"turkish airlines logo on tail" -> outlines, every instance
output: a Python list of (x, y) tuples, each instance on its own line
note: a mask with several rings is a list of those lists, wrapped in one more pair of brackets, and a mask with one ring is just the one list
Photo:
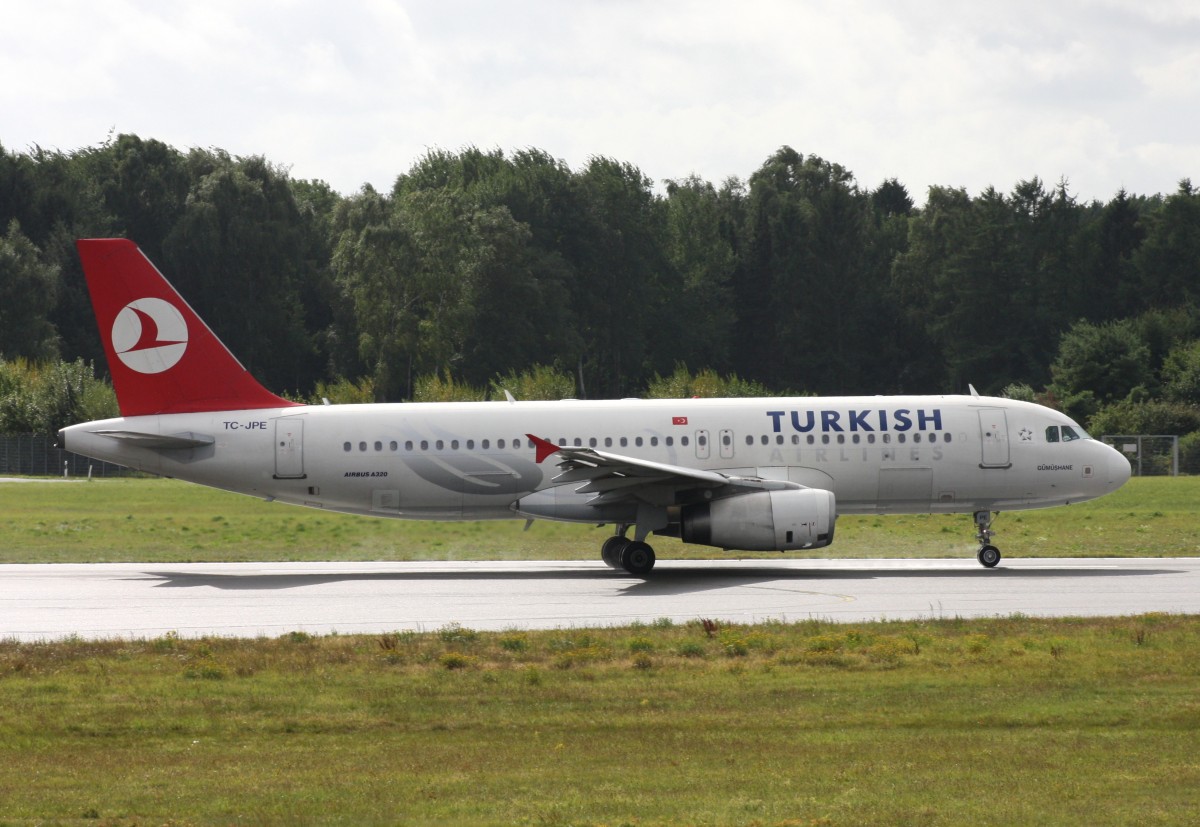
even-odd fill
[(154, 298), (142, 298), (129, 303), (119, 313), (113, 323), (111, 341), (120, 360), (129, 368), (142, 374), (156, 374), (167, 370), (179, 362), (187, 348), (188, 334), (186, 322), (177, 308), (165, 300)]

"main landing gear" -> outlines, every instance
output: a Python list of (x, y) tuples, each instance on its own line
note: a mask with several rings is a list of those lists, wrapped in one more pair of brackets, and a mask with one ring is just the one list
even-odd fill
[(606, 540), (602, 545), (601, 554), (603, 562), (611, 568), (617, 569), (621, 568), (636, 576), (644, 576), (652, 570), (656, 560), (655, 554), (651, 546), (643, 541), (627, 539), (624, 535), (629, 526), (618, 526), (618, 533)]
[(992, 535), (991, 526), (993, 514), (988, 511), (978, 511), (973, 514), (977, 529), (976, 538), (982, 543), (976, 557), (980, 564), (987, 568), (993, 568), (1001, 561), (1001, 554), (998, 548), (990, 543)]

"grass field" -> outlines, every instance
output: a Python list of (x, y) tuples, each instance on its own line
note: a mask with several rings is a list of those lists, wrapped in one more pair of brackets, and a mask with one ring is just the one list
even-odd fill
[(271, 640), (184, 639), (36, 644), (0, 643), (0, 825), (439, 824), (600, 825), (1099, 825), (1188, 825), (1200, 822), (1200, 658), (1200, 618), (1148, 616), (1119, 620), (945, 620), (841, 626), (818, 622), (719, 627), (661, 623), (626, 629), (481, 634), (451, 626), (437, 632), (366, 637), (313, 637), (298, 633)]
[[(540, 521), (524, 532), (522, 521), (437, 523), (374, 519), (292, 507), (164, 479), (109, 479), (92, 481), (0, 482), (0, 562), (126, 562), (387, 560), (595, 559), (607, 529)], [(1086, 556), (1200, 556), (1200, 477), (1134, 479), (1112, 496), (1068, 507), (1002, 514), (995, 522), (996, 541), (1007, 557)], [(835, 545), (812, 553), (818, 556), (875, 557), (974, 557), (976, 546), (970, 515), (839, 517)], [(653, 538), (659, 558), (727, 558), (737, 553), (687, 546), (668, 538)]]
[[(1154, 615), (1119, 619), (951, 619), (841, 626), (818, 621), (723, 627), (663, 622), (623, 629), (482, 633), (453, 626), (425, 634), (227, 639), (22, 643), (0, 640), (0, 826), (304, 824), (735, 825), (1200, 824), (1200, 617)], [(332, 560), (595, 559), (602, 532), (590, 527), (539, 522), (525, 533), (520, 522), (439, 524), (368, 519), (268, 504), (167, 479), (0, 483), (0, 562)], [(1009, 556), (1200, 556), (1200, 479), (1134, 479), (1114, 496), (1072, 507), (1001, 515), (998, 542)], [(841, 517), (836, 545), (816, 555), (972, 557), (970, 517)], [(659, 556), (731, 556), (657, 539)]]

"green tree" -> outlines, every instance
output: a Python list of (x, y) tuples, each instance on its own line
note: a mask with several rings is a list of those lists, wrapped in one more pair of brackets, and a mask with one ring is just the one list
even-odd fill
[(743, 379), (734, 374), (723, 376), (710, 368), (702, 369), (693, 375), (684, 363), (678, 363), (672, 373), (666, 376), (655, 375), (649, 384), (645, 394), (646, 398), (711, 398), (766, 397), (776, 395), (760, 383)]
[(735, 288), (738, 323), (739, 356), (737, 362), (755, 379), (775, 386), (796, 385), (831, 392), (865, 391), (860, 355), (876, 348), (867, 300), (873, 290), (886, 289), (886, 272), (873, 272), (866, 252), (872, 222), (870, 197), (858, 189), (849, 170), (815, 156), (805, 157), (789, 147), (783, 147), (752, 175), (746, 211), (745, 244)]
[(203, 173), (194, 185), (182, 214), (164, 242), (163, 270), (242, 362), (268, 387), (309, 389), (322, 361), (305, 316), (301, 285), (315, 277), (319, 265), (307, 257), (311, 249), (303, 242), (308, 228), (296, 204), (287, 174), (259, 157), (235, 160), (223, 154), (193, 150), (188, 157), (192, 169)]
[(115, 395), (108, 384), (95, 378), (92, 366), (83, 361), (38, 363), (23, 359), (8, 361), (0, 359), (0, 433), (52, 433), (70, 424), (119, 416)]
[(673, 325), (671, 355), (717, 369), (727, 369), (732, 363), (732, 339), (735, 321), (732, 282), (736, 266), (735, 253), (723, 227), (726, 209), (721, 196), (712, 185), (694, 176), (667, 184), (665, 240), (667, 261), (679, 285), (668, 298), (672, 312), (666, 315)]
[(663, 253), (665, 206), (653, 193), (651, 182), (637, 167), (608, 158), (594, 157), (576, 178), (588, 221), (573, 251), (577, 273), (572, 314), (583, 340), (581, 392), (584, 396), (622, 396), (638, 387), (657, 357), (668, 349), (670, 327), (666, 320), (669, 267)]
[(42, 262), (37, 248), (21, 231), (15, 218), (8, 225), (6, 234), (0, 238), (0, 358), (11, 359), (21, 357), (38, 360), (55, 359), (58, 354), (57, 334), (48, 317), (55, 304), (59, 276), (57, 268)]
[(1081, 316), (1097, 323), (1133, 315), (1145, 305), (1134, 264), (1134, 257), (1146, 235), (1137, 201), (1129, 197), (1122, 188), (1113, 200), (1103, 207), (1098, 218), (1086, 223), (1081, 230), (1080, 247), (1081, 265), (1085, 281), (1077, 296), (1077, 312)]
[(1158, 400), (1143, 402), (1121, 400), (1100, 410), (1088, 420), (1088, 431), (1098, 436), (1109, 434), (1145, 434), (1182, 435), (1200, 431), (1200, 406)]
[(520, 371), (510, 371), (506, 374), (497, 376), (490, 382), (490, 397), (494, 400), (504, 400), (506, 390), (518, 400), (556, 400), (576, 397), (575, 380), (571, 374), (550, 366), (535, 365), (530, 368)]
[(1181, 182), (1177, 192), (1166, 199), (1162, 208), (1148, 215), (1146, 239), (1133, 258), (1139, 272), (1146, 303), (1152, 307), (1167, 308), (1183, 305), (1200, 306), (1200, 192), (1193, 188), (1190, 180), (1186, 179)]
[(1133, 324), (1128, 321), (1112, 322), (1099, 325), (1084, 321), (1075, 324), (1061, 339), (1058, 354), (1052, 366), (1053, 388), (1063, 401), (1064, 410), (1082, 420), (1095, 411), (1097, 405), (1105, 405), (1127, 398), (1135, 388), (1148, 386), (1152, 380), (1149, 348), (1138, 335)]
[(1169, 353), (1162, 368), (1163, 396), (1170, 401), (1188, 403), (1200, 406), (1200, 338), (1178, 346)]

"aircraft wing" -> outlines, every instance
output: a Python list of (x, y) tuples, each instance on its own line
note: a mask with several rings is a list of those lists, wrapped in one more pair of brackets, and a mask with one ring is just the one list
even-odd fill
[(692, 468), (629, 457), (592, 448), (560, 446), (532, 434), (526, 434), (536, 447), (536, 459), (539, 464), (556, 453), (560, 459), (557, 465), (562, 471), (550, 480), (555, 485), (580, 483), (576, 493), (597, 495), (588, 503), (592, 505), (605, 505), (625, 500), (661, 501), (663, 493), (728, 487), (735, 490), (779, 490), (804, 488), (797, 483), (781, 480), (771, 480)]

